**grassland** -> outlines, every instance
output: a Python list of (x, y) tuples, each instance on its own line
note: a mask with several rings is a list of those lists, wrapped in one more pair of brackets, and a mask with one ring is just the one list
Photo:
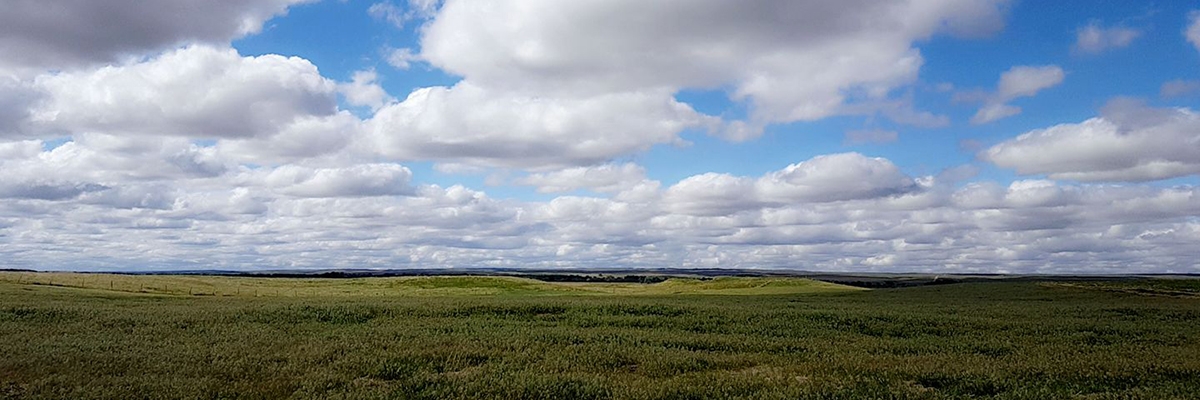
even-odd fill
[(867, 291), (797, 279), (670, 280), (659, 284), (553, 284), (514, 278), (378, 278), (337, 280), (0, 273), (0, 398), (997, 398), (1200, 398), (1200, 299), (1188, 294), (1200, 289), (1196, 281), (1150, 281), (1097, 284), (1015, 283), (975, 283)]
[(861, 290), (857, 288), (798, 278), (750, 278), (726, 277), (705, 280), (693, 279), (675, 279), (653, 284), (623, 283), (552, 283), (523, 278), (499, 276), (459, 276), (354, 278), (348, 279), (258, 278), (187, 275), (140, 275), (0, 272), (0, 282), (33, 285), (147, 294), (228, 297), (350, 297), (469, 296), (487, 295), (526, 296), (615, 294), (626, 295), (764, 295), (832, 293)]

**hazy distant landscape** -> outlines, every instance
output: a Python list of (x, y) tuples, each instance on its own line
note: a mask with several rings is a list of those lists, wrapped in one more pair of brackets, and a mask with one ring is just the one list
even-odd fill
[(763, 277), (672, 278), (656, 283), (556, 283), (516, 277), (459, 276), (343, 278), (286, 278), (0, 272), (0, 373), (0, 396), (7, 398), (127, 398), (140, 396), (183, 398), (824, 398), (1196, 398), (1200, 375), (1200, 281), (1161, 279), (972, 282), (871, 290), (799, 278)]

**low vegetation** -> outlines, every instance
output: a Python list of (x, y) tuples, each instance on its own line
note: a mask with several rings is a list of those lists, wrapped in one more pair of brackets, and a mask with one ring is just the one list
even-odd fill
[(674, 279), (659, 283), (549, 283), (516, 278), (444, 277), (340, 279), (297, 279), (1, 273), (0, 290), (0, 398), (714, 398), (1200, 398), (1200, 298), (1176, 294), (1194, 285), (1172, 281), (1122, 282), (1118, 284), (968, 283), (881, 290), (865, 290), (799, 279), (724, 278), (707, 281)]
[(825, 293), (862, 290), (852, 287), (798, 278), (751, 278), (725, 277), (714, 279), (657, 279), (647, 283), (549, 282), (525, 278), (498, 276), (432, 276), (327, 279), (321, 278), (258, 278), (188, 275), (143, 275), (7, 272), (0, 272), (0, 281), (19, 284), (149, 294), (227, 297), (369, 297), (505, 295), (509, 296), (618, 294), (629, 295), (708, 294), (747, 295)]

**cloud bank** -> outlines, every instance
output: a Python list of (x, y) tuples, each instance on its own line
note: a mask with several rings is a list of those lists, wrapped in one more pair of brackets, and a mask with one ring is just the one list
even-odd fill
[[(402, 69), (430, 67), (459, 81), (389, 94), (381, 69), (354, 67), (340, 82), (303, 57), (240, 53), (230, 42), (257, 32), (303, 0), (253, 0), (213, 6), (199, 1), (63, 0), (58, 7), (16, 0), (0, 16), (0, 258), (2, 267), (57, 269), (463, 268), (468, 267), (567, 268), (707, 267), (866, 271), (1070, 273), (1196, 272), (1195, 245), (1200, 239), (1200, 188), (1154, 182), (1200, 175), (1200, 118), (1194, 108), (1155, 106), (1123, 97), (1112, 101), (1093, 117), (1030, 126), (991, 142), (962, 134), (978, 161), (924, 172), (889, 149), (903, 129), (968, 124), (921, 108), (922, 43), (944, 34), (968, 41), (1003, 30), (1008, 2), (995, 0), (823, 1), (494, 1), (468, 0), (381, 2), (364, 10), (382, 23), (418, 31), (418, 44), (387, 52), (385, 62)], [(887, 128), (858, 131), (837, 125), (846, 145), (872, 144), (872, 152), (803, 155), (747, 174), (705, 170), (663, 180), (647, 153), (712, 135), (720, 146), (756, 140), (772, 127), (840, 119)], [(981, 94), (971, 123), (982, 125), (1021, 113), (1015, 102), (1061, 84), (1067, 74), (1057, 65), (1018, 65), (1002, 73), (994, 89)], [(1077, 32), (1075, 47), (1096, 54), (1129, 45), (1139, 32), (1092, 24)], [(679, 98), (686, 91), (712, 93), (745, 110), (744, 115), (712, 114)], [(498, 189), (436, 181), (435, 174), (482, 175)], [(993, 182), (991, 166), (1021, 175), (1015, 182)], [(1162, 87), (1164, 97), (1183, 96), (1187, 82)], [(926, 139), (904, 130), (905, 142)], [(518, 188), (531, 194), (494, 196)], [(684, 160), (706, 169), (708, 159)]]

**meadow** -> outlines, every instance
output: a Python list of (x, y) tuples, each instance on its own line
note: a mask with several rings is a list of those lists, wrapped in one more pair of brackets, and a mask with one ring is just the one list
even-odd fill
[(869, 290), (793, 278), (672, 279), (657, 284), (551, 283), (508, 277), (455, 277), (312, 279), (23, 273), (0, 273), (0, 398), (490, 398), (579, 399), (706, 398), (1095, 398), (1200, 398), (1200, 281), (1042, 282), (990, 282)]

